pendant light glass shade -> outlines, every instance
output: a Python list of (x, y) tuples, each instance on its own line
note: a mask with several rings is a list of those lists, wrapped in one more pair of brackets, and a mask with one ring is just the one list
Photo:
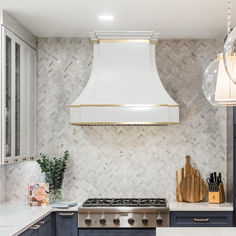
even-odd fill
[(215, 106), (232, 106), (236, 105), (236, 85), (232, 82), (227, 73), (224, 64), (223, 58), (223, 54), (217, 54), (217, 59), (212, 62), (207, 68), (203, 76), (202, 87), (205, 96), (210, 103)]
[(235, 83), (236, 83), (236, 28), (234, 28), (227, 37), (226, 41), (224, 45), (224, 64), (227, 72), (231, 80)]

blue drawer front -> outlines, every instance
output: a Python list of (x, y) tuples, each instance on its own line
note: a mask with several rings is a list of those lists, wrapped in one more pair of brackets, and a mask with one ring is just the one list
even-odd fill
[(233, 225), (233, 212), (171, 212), (171, 227), (232, 227)]

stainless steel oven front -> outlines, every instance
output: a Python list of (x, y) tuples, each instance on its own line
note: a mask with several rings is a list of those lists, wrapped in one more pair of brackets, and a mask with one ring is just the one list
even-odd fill
[(101, 209), (92, 210), (88, 211), (88, 209), (80, 209), (78, 219), (78, 228), (79, 236), (152, 236), (156, 235), (156, 227), (169, 227), (169, 211), (164, 210), (164, 211), (144, 208), (134, 209), (121, 207), (120, 209), (114, 208), (105, 209), (104, 211), (100, 211)]

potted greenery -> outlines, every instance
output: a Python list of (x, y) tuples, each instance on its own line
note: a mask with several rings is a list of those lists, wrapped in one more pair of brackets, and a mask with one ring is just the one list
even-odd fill
[(49, 182), (50, 202), (53, 203), (63, 201), (62, 185), (64, 177), (64, 173), (66, 169), (67, 165), (67, 161), (69, 156), (69, 152), (65, 151), (63, 156), (58, 158), (54, 157), (52, 158), (44, 154), (40, 153), (40, 159), (37, 160), (37, 162), (41, 168), (41, 172), (45, 174), (45, 180), (48, 184)]

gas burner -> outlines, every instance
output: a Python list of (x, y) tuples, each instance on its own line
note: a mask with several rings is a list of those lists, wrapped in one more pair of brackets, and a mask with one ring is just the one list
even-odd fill
[(138, 207), (139, 205), (139, 203), (140, 199), (131, 198), (123, 199), (125, 198), (120, 198), (118, 199), (114, 199), (112, 202), (111, 206), (116, 207)]
[(154, 207), (166, 207), (166, 199), (162, 198), (148, 198), (144, 199), (140, 199), (139, 206), (142, 207), (147, 207), (145, 206)]
[(88, 199), (83, 203), (83, 207), (107, 207), (111, 206), (111, 204), (113, 200), (114, 199), (104, 198), (90, 198)]

